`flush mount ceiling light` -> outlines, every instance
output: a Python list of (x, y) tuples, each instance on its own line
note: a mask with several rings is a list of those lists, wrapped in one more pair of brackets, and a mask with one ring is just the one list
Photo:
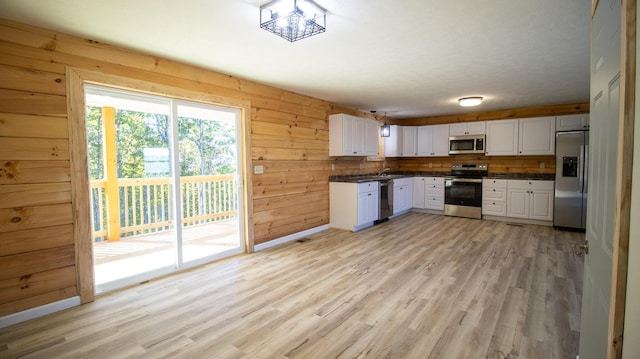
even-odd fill
[(469, 107), (476, 106), (482, 103), (483, 97), (463, 97), (465, 98), (461, 98), (458, 100), (460, 105), (464, 107)]
[(260, 27), (292, 42), (325, 32), (326, 28), (326, 10), (318, 5), (313, 0), (274, 0), (260, 7)]

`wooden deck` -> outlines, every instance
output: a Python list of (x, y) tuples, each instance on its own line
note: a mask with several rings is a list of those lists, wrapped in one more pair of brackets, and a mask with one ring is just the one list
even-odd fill
[(584, 234), (559, 231), (546, 227), (416, 213), (409, 214), (355, 233), (332, 229), (253, 254), (246, 254), (96, 298), (95, 302), (27, 322), (0, 329), (0, 357), (54, 358), (421, 358), (575, 358), (579, 339), (583, 259), (573, 253), (572, 246), (582, 242)]
[[(175, 256), (174, 244), (175, 240), (175, 230), (159, 232), (124, 238), (118, 241), (95, 243), (93, 248), (96, 280), (96, 284), (100, 284), (123, 278), (131, 275), (159, 268), (173, 264)], [(238, 222), (236, 218), (212, 223), (195, 225), (183, 228), (183, 252), (184, 262), (215, 254), (239, 246)]]

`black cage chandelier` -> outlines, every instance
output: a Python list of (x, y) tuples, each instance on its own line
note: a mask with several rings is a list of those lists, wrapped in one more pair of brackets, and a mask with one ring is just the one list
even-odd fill
[(274, 0), (260, 7), (260, 27), (292, 42), (325, 32), (326, 28), (326, 10), (311, 0)]

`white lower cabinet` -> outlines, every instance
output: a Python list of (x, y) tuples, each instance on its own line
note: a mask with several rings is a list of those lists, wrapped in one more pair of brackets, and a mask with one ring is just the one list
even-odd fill
[(507, 217), (537, 220), (544, 221), (553, 221), (554, 181), (528, 180), (507, 180)]
[(483, 179), (483, 194), (482, 213), (483, 215), (506, 216), (507, 212), (506, 209), (507, 205), (507, 180), (499, 179)]
[(444, 177), (414, 177), (413, 200), (413, 208), (422, 209), (428, 209), (442, 211), (444, 210)]
[(413, 178), (402, 178), (394, 180), (393, 189), (393, 216), (407, 211), (411, 209), (413, 202)]
[(413, 188), (412, 207), (415, 208), (424, 209), (425, 203), (425, 177), (413, 177)]
[(344, 182), (330, 182), (330, 227), (344, 229), (354, 231), (373, 225), (373, 222), (378, 219), (379, 195), (379, 182), (352, 183)]
[(362, 183), (358, 185), (358, 218), (357, 225), (363, 225), (378, 219), (379, 215), (378, 211), (379, 209), (379, 186), (378, 182), (370, 182), (366, 183)]

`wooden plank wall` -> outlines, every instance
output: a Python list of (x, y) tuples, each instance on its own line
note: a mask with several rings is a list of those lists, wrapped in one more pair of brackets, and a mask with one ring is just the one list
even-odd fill
[[(252, 175), (254, 244), (260, 243), (325, 224), (329, 222), (328, 179), (329, 174), (373, 172), (382, 162), (357, 161), (330, 159), (328, 155), (328, 114), (342, 112), (370, 118), (369, 114), (231, 76), (80, 38), (7, 20), (0, 19), (0, 317), (5, 315), (78, 295), (78, 276), (73, 234), (74, 216), (71, 193), (74, 185), (71, 180), (66, 68), (92, 70), (142, 81), (251, 102), (251, 169), (255, 165), (264, 165), (264, 175)], [(336, 164), (336, 171), (330, 171), (331, 163)]]
[(454, 155), (456, 156), (427, 158), (402, 158), (398, 159), (398, 170), (403, 171), (426, 171), (449, 172), (453, 163), (487, 163), (490, 173), (517, 173), (540, 174), (555, 174), (555, 156), (487, 156), (465, 155)]

